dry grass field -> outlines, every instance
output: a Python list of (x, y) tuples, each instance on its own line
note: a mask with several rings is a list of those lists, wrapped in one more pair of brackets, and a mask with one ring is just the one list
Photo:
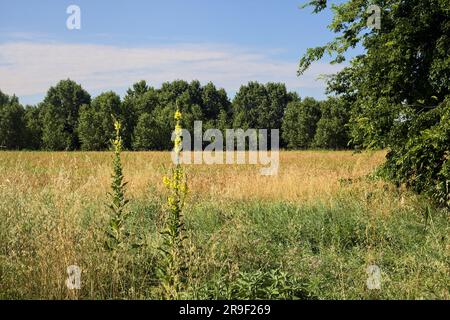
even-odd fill
[[(392, 299), (449, 298), (449, 220), (447, 215), (420, 197), (372, 176), (385, 157), (385, 152), (364, 153), (317, 151), (281, 152), (279, 174), (275, 176), (260, 176), (257, 165), (186, 165), (189, 188), (185, 214), (189, 253), (189, 289), (185, 294), (185, 298), (304, 298), (313, 299), (388, 298)], [(136, 249), (121, 253), (123, 262), (120, 266), (103, 250), (104, 228), (108, 215), (106, 195), (110, 187), (112, 154), (107, 152), (0, 152), (0, 298), (99, 299), (152, 299), (160, 297), (155, 275), (155, 264), (158, 258), (157, 249), (161, 237), (157, 230), (163, 214), (165, 189), (161, 179), (171, 165), (169, 152), (123, 152), (122, 157), (132, 218), (129, 223), (132, 238), (141, 245)], [(69, 291), (65, 284), (67, 266), (75, 264), (82, 268), (82, 289)], [(381, 290), (368, 290), (366, 267), (372, 264), (378, 265), (382, 273)]]
[[(370, 173), (382, 163), (385, 153), (381, 152), (354, 154), (350, 151), (334, 152), (318, 151), (280, 152), (280, 173), (275, 176), (263, 176), (259, 174), (260, 165), (187, 165), (191, 195), (196, 198), (234, 200), (284, 200), (297, 202), (328, 198), (341, 191), (343, 179), (358, 179)], [(87, 199), (103, 197), (109, 191), (111, 171), (111, 154), (107, 152), (2, 152), (0, 167), (2, 178), (0, 186), (7, 189), (11, 187), (22, 193), (39, 193), (45, 190), (65, 194), (71, 193)], [(149, 187), (158, 193), (163, 190), (162, 177), (171, 163), (170, 154), (166, 152), (126, 152), (121, 155), (130, 196), (139, 198), (150, 192)]]

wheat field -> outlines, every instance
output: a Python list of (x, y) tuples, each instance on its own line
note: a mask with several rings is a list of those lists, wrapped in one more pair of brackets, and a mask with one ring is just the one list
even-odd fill
[[(295, 152), (281, 152), (279, 174), (275, 176), (260, 176), (257, 165), (186, 165), (189, 190), (185, 212), (189, 261), (189, 286), (185, 298), (259, 298), (364, 299), (368, 298), (449, 299), (449, 216), (419, 196), (375, 177), (376, 170), (384, 161), (385, 151), (357, 153), (346, 151), (299, 151)], [(134, 239), (141, 244), (137, 249), (124, 252), (120, 267), (102, 248), (104, 238), (103, 229), (108, 217), (107, 194), (110, 190), (112, 153), (105, 152), (0, 152), (0, 298), (57, 299), (160, 299), (156, 276), (157, 248), (161, 238), (158, 231), (164, 212), (165, 189), (162, 180), (171, 164), (169, 152), (123, 152), (122, 157), (129, 206), (132, 216), (128, 226)], [(79, 265), (82, 270), (82, 286), (80, 290), (69, 290), (65, 284), (68, 265)], [(368, 290), (366, 268), (370, 264), (380, 265), (383, 282), (380, 290)]]

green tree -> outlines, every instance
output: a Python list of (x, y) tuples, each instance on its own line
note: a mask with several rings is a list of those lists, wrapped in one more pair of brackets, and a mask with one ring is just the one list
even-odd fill
[(5, 94), (0, 91), (0, 147), (8, 149), (21, 149), (25, 144), (24, 115), (25, 111), (16, 96), (11, 97)]
[(349, 117), (347, 107), (344, 100), (336, 98), (329, 98), (329, 99), (321, 103), (321, 117), (318, 122), (313, 144), (315, 148), (332, 149), (343, 149), (348, 147), (349, 140), (347, 124)]
[[(344, 52), (360, 43), (367, 49), (365, 53), (352, 60), (350, 66), (333, 78), (330, 88), (338, 94), (353, 95), (355, 102), (350, 121), (359, 127), (353, 131), (355, 142), (364, 146), (387, 147), (398, 141), (399, 136), (392, 141), (391, 129), (395, 124), (395, 120), (407, 109), (412, 108), (415, 113), (425, 112), (438, 105), (450, 92), (450, 58), (448, 54), (450, 47), (450, 3), (446, 0), (414, 0), (406, 1), (398, 0), (386, 1), (350, 0), (333, 6), (334, 18), (329, 28), (339, 35), (335, 39), (323, 46), (309, 49), (300, 61), (299, 74), (303, 73), (313, 61), (321, 58), (326, 52), (334, 56), (334, 62), (344, 61)], [(370, 4), (377, 4), (382, 10), (381, 30), (369, 29), (366, 24), (370, 14), (367, 10)], [(314, 7), (315, 12), (319, 12), (329, 5), (329, 1), (321, 1), (315, 0), (308, 3)], [(381, 119), (383, 123), (379, 122), (380, 113), (373, 110), (380, 107), (384, 108)], [(367, 130), (378, 134), (360, 134)]]
[(80, 107), (85, 104), (90, 104), (90, 95), (78, 84), (71, 80), (62, 80), (56, 86), (49, 89), (42, 105), (42, 141), (44, 149), (53, 150), (73, 150), (78, 149), (80, 145), (77, 132), (79, 111)]
[[(204, 121), (203, 130), (214, 127), (215, 128), (223, 129), (227, 127), (231, 116), (230, 105), (226, 92), (222, 89), (217, 89), (213, 84), (209, 83), (202, 87), (198, 81), (193, 81), (190, 83), (180, 80), (164, 83), (158, 91), (158, 95), (159, 105), (153, 110), (151, 122), (155, 122), (154, 130), (139, 130), (142, 132), (152, 133), (152, 140), (158, 144), (158, 150), (162, 149), (167, 150), (171, 148), (171, 128), (175, 126), (173, 115), (178, 107), (183, 114), (182, 127), (192, 133), (194, 128), (194, 121)], [(150, 120), (150, 116), (145, 116), (146, 121)]]
[(231, 126), (231, 104), (226, 93), (225, 89), (217, 89), (213, 83), (210, 82), (204, 86), (202, 90), (202, 111), (204, 118), (206, 122), (202, 127), (206, 130), (212, 128), (218, 129), (223, 131), (227, 128)]
[(84, 150), (104, 150), (109, 148), (110, 142), (114, 137), (115, 132), (113, 119), (122, 119), (122, 113), (120, 97), (115, 93), (110, 91), (102, 94), (95, 98), (90, 105), (84, 105), (80, 108), (78, 126), (78, 133), (81, 144), (81, 148)]
[(282, 124), (282, 137), (284, 145), (291, 149), (305, 149), (311, 147), (316, 131), (317, 123), (321, 116), (320, 103), (312, 98), (306, 98), (302, 101), (295, 101), (291, 102), (287, 105)]
[(153, 115), (148, 113), (144, 113), (140, 115), (140, 116), (134, 131), (133, 148), (135, 150), (161, 150), (161, 146), (163, 145), (163, 141), (161, 141), (161, 136), (159, 130), (158, 124)]
[(255, 82), (250, 82), (246, 85), (241, 86), (232, 103), (233, 115), (233, 126), (236, 128), (248, 129), (246, 128), (269, 129), (280, 129), (285, 109), (287, 105), (291, 100), (292, 96), (288, 94), (285, 85), (280, 83), (267, 83), (266, 85)]
[(25, 109), (24, 119), (25, 129), (25, 148), (32, 150), (38, 150), (41, 148), (42, 140), (42, 124), (40, 118), (40, 113), (41, 109), (39, 104), (38, 106), (27, 106)]
[[(183, 119), (183, 127), (193, 133), (193, 122), (196, 120), (203, 120), (202, 110), (198, 104), (201, 99), (201, 89), (198, 82), (193, 82), (192, 89), (188, 82), (181, 80), (163, 83), (157, 94), (158, 94), (159, 105), (151, 112), (151, 117), (145, 116), (141, 122), (141, 127), (147, 120), (155, 124), (152, 130), (146, 130), (147, 137), (135, 137), (136, 140), (145, 141), (152, 140), (157, 145), (156, 150), (169, 150), (172, 144), (171, 139), (172, 128), (176, 125), (172, 116), (177, 109), (177, 103), (185, 116), (187, 117)], [(140, 128), (139, 132), (144, 133), (144, 129)], [(153, 137), (149, 137), (150, 133)]]
[[(233, 127), (245, 130), (249, 128), (262, 129), (268, 129), (268, 142), (271, 138), (270, 133), (270, 129), (281, 129), (282, 125), (282, 121), (286, 107), (296, 96), (287, 92), (285, 85), (281, 83), (267, 83), (266, 85), (255, 82), (250, 82), (246, 85), (241, 86), (232, 103)], [(281, 143), (281, 147), (285, 146)]]
[[(417, 191), (428, 193), (441, 202), (434, 194), (443, 180), (439, 180), (437, 172), (448, 172), (444, 154), (450, 153), (449, 144), (445, 136), (448, 132), (443, 129), (448, 118), (443, 110), (449, 105), (443, 101), (450, 95), (450, 5), (449, 0), (395, 0), (387, 1), (350, 0), (333, 6), (334, 16), (330, 28), (338, 34), (336, 38), (323, 46), (309, 49), (300, 61), (299, 74), (303, 73), (312, 62), (319, 59), (326, 53), (334, 55), (334, 62), (344, 61), (344, 52), (360, 43), (366, 48), (365, 53), (352, 60), (350, 66), (332, 78), (329, 83), (329, 90), (352, 102), (350, 116), (350, 132), (353, 143), (365, 147), (372, 148), (387, 147), (389, 151), (384, 169), (387, 175), (399, 183), (405, 183)], [(366, 11), (371, 4), (377, 4), (382, 10), (381, 29), (368, 29), (366, 23), (370, 13)], [(313, 0), (306, 5), (313, 5), (315, 13), (329, 6), (329, 0)]]
[(123, 125), (123, 140), (124, 148), (131, 148), (134, 143), (134, 137), (133, 135), (136, 129), (140, 116), (145, 113), (151, 114), (156, 109), (159, 104), (158, 98), (159, 99), (157, 90), (147, 85), (146, 81), (141, 80), (128, 89), (124, 99), (122, 108), (123, 110), (123, 116), (121, 120)]
[(231, 104), (224, 89), (217, 89), (211, 82), (202, 87), (199, 81), (188, 82), (180, 80), (170, 82), (165, 82), (158, 90), (147, 85), (145, 81), (138, 82), (129, 89), (124, 99), (123, 110), (126, 115), (123, 120), (124, 126), (124, 145), (139, 150), (147, 150), (151, 149), (162, 150), (167, 150), (171, 148), (171, 128), (175, 125), (172, 114), (177, 110), (177, 105), (183, 113), (182, 126), (193, 133), (194, 121), (203, 121), (203, 129), (214, 128), (224, 129), (230, 125), (231, 113)]

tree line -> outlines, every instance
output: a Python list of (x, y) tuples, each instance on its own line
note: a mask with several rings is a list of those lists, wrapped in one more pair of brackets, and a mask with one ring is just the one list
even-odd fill
[(94, 98), (76, 82), (69, 79), (61, 81), (49, 89), (43, 101), (34, 106), (22, 106), (16, 96), (8, 96), (0, 91), (0, 146), (5, 149), (49, 150), (53, 151), (76, 150), (109, 150), (114, 134), (114, 119), (121, 121), (124, 148), (128, 150), (169, 150), (172, 144), (171, 135), (174, 125), (173, 115), (178, 105), (183, 114), (183, 127), (193, 133), (194, 121), (203, 120), (203, 130), (214, 128), (221, 130), (229, 128), (280, 129), (281, 137), (280, 145), (284, 148), (293, 149), (320, 148), (343, 149), (349, 146), (349, 130), (346, 125), (349, 120), (349, 111), (343, 99), (331, 98), (325, 101), (318, 101), (309, 97), (302, 99), (295, 92), (288, 92), (285, 85), (281, 83), (266, 83), (251, 82), (242, 86), (231, 101), (224, 89), (219, 89), (211, 82), (202, 86), (199, 81), (188, 82), (181, 80), (163, 83), (160, 88), (155, 88), (142, 81), (135, 83), (127, 91), (123, 99), (112, 91), (102, 93)]

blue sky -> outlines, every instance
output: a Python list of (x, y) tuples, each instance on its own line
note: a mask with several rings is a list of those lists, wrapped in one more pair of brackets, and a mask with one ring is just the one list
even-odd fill
[[(239, 86), (251, 80), (285, 82), (289, 90), (297, 91), (301, 96), (313, 96), (321, 99), (324, 95), (324, 83), (317, 80), (318, 75), (334, 73), (343, 66), (329, 66), (327, 59), (314, 64), (304, 77), (297, 78), (296, 67), (299, 57), (310, 47), (320, 45), (332, 39), (333, 35), (326, 27), (331, 20), (331, 12), (327, 11), (317, 15), (312, 14), (310, 8), (299, 10), (302, 1), (282, 0), (188, 0), (145, 1), (141, 0), (117, 1), (95, 0), (75, 0), (71, 1), (53, 0), (28, 1), (20, 0), (10, 1), (0, 0), (0, 91), (18, 95), (23, 103), (33, 104), (40, 101), (49, 87), (61, 79), (70, 78), (80, 83), (94, 96), (103, 91), (113, 90), (123, 95), (127, 88), (140, 79), (144, 79), (157, 88), (162, 82), (177, 79), (199, 79), (203, 84), (210, 80), (220, 87), (224, 87), (231, 95), (238, 90)], [(71, 3), (81, 8), (81, 30), (69, 30), (66, 26), (67, 15), (66, 10)]]

